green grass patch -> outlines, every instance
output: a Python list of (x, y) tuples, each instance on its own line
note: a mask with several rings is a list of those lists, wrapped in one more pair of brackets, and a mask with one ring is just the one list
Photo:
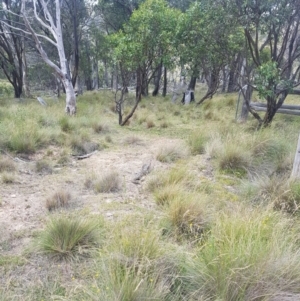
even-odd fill
[(45, 254), (49, 255), (52, 257), (60, 259), (73, 259), (79, 256), (84, 256), (89, 255), (90, 251), (99, 243), (99, 236), (98, 232), (100, 231), (98, 222), (93, 219), (89, 219), (80, 217), (76, 217), (57, 216), (59, 217), (54, 217), (48, 221), (47, 225), (38, 238), (37, 245), (38, 250)]

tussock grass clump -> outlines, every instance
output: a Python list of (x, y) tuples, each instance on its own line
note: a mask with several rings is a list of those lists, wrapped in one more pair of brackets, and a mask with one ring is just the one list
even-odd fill
[(71, 194), (68, 191), (60, 190), (56, 192), (52, 195), (52, 196), (46, 199), (46, 208), (50, 211), (56, 210), (62, 208), (67, 208), (72, 198)]
[[(185, 187), (185, 189), (193, 188), (194, 184), (193, 177), (186, 168), (181, 166), (177, 167), (172, 168), (171, 170), (167, 172), (159, 173), (156, 175), (150, 176), (147, 182), (146, 186), (148, 191), (154, 193), (165, 187), (166, 187), (170, 186), (170, 190), (172, 187), (176, 187), (180, 189), (180, 188)], [(168, 190), (168, 188), (165, 189)], [(167, 191), (166, 192), (168, 195)]]
[(300, 210), (300, 182), (296, 181), (291, 181), (293, 182), (287, 182), (285, 185), (281, 185), (282, 188), (285, 188), (281, 195), (277, 195), (274, 201), (274, 209), (276, 210), (280, 210), (286, 212), (290, 214), (299, 214)]
[(14, 133), (6, 144), (6, 147), (10, 150), (17, 153), (30, 154), (31, 154), (35, 153), (38, 147), (41, 146), (42, 142), (42, 138), (39, 133), (38, 130), (34, 130), (31, 132), (24, 132), (20, 130)]
[(94, 183), (94, 188), (96, 192), (101, 193), (106, 193), (115, 192), (119, 191), (121, 187), (121, 183), (119, 175), (117, 172), (111, 172), (109, 173), (104, 175), (100, 178)]
[(65, 151), (63, 151), (60, 155), (57, 161), (57, 164), (64, 166), (69, 165), (67, 164), (71, 163), (71, 160), (69, 154)]
[[(127, 225), (121, 225), (115, 229), (119, 240), (114, 240), (107, 250), (105, 255), (102, 252), (101, 265), (101, 269), (97, 271), (100, 274), (97, 282), (97, 298), (104, 300), (118, 300), (127, 301), (148, 299), (159, 300), (166, 300), (167, 296), (171, 294), (171, 288), (174, 282), (175, 277), (173, 267), (167, 257), (163, 253), (159, 239), (160, 233), (154, 229), (152, 224), (146, 228), (140, 225), (129, 226)], [(168, 300), (177, 300), (173, 298)], [(87, 293), (91, 294), (92, 290)]]
[(254, 166), (258, 169), (263, 173), (269, 175), (273, 173), (283, 174), (287, 171), (291, 169), (293, 160), (289, 155), (290, 151), (290, 143), (281, 138), (272, 137), (270, 138), (266, 137), (267, 133), (263, 133), (256, 138), (252, 150), (254, 161)]
[(163, 129), (165, 129), (169, 127), (170, 125), (170, 123), (166, 121), (164, 121), (160, 124), (160, 128)]
[(119, 174), (116, 172), (109, 172), (109, 173), (98, 176), (94, 174), (91, 175), (86, 179), (84, 184), (86, 188), (90, 189), (94, 189), (96, 193), (107, 193), (116, 192), (120, 190), (121, 188), (121, 182)]
[(208, 227), (208, 222), (205, 216), (203, 208), (203, 203), (198, 200), (191, 195), (186, 194), (179, 196), (171, 202), (166, 210), (166, 216), (165, 220), (166, 228), (167, 233), (173, 234), (179, 241), (183, 238), (195, 240), (199, 240)]
[(191, 152), (193, 155), (202, 154), (206, 153), (205, 152), (205, 144), (207, 143), (208, 139), (207, 135), (201, 132), (194, 132), (189, 136), (188, 141), (189, 147), (190, 145)]
[(11, 161), (7, 159), (5, 160), (4, 158), (0, 158), (0, 173), (3, 172), (12, 172), (16, 170), (16, 168), (15, 164)]
[(99, 149), (100, 148), (98, 144), (89, 140), (89, 137), (73, 136), (70, 141), (70, 147), (72, 148), (73, 154), (74, 155), (84, 155), (92, 152)]
[(155, 127), (155, 124), (153, 120), (151, 119), (147, 119), (146, 126), (148, 129)]
[(219, 155), (218, 160), (218, 165), (220, 169), (221, 170), (228, 173), (244, 176), (247, 172), (247, 168), (248, 168), (250, 164), (249, 159), (250, 161), (248, 154), (243, 151), (243, 150), (233, 147), (226, 147), (224, 151), (220, 154)]
[(215, 134), (211, 135), (211, 136), (208, 143), (206, 143), (205, 148), (205, 153), (210, 157), (214, 159), (218, 157), (218, 155), (222, 152), (224, 144), (223, 146), (223, 144), (222, 139), (219, 133), (217, 134)]
[(300, 185), (299, 181), (292, 181), (288, 178), (280, 175), (276, 175), (269, 177), (263, 175), (263, 176), (256, 178), (251, 182), (244, 182), (241, 188), (241, 194), (247, 200), (257, 204), (271, 205), (274, 210), (282, 211), (289, 214), (299, 214), (300, 204)]
[(156, 158), (159, 161), (165, 163), (171, 163), (184, 158), (188, 157), (189, 153), (188, 148), (187, 150), (186, 146), (179, 142), (175, 143), (174, 141), (173, 143), (169, 143), (165, 145), (161, 146), (157, 153)]
[(110, 131), (109, 126), (105, 124), (100, 123), (96, 123), (96, 122), (92, 124), (92, 127), (95, 133), (103, 133), (103, 134), (111, 132)]
[(154, 197), (157, 204), (162, 206), (169, 205), (169, 204), (180, 196), (184, 190), (182, 186), (177, 184), (178, 185), (169, 184), (171, 185), (167, 185), (159, 189), (156, 189), (154, 193)]
[(293, 234), (287, 230), (290, 226), (290, 222), (282, 216), (275, 213), (251, 209), (249, 210), (240, 210), (230, 215), (222, 214), (217, 217), (204, 244), (200, 248), (195, 259), (187, 269), (188, 274), (193, 276), (188, 284), (191, 296), (201, 295), (204, 299), (223, 300), (269, 300), (270, 296), (277, 296), (282, 293), (286, 296), (299, 292), (298, 284), (300, 279), (299, 264), (300, 253), (294, 251), (295, 243)]
[(35, 170), (37, 173), (46, 174), (51, 174), (53, 171), (53, 167), (52, 169), (51, 163), (47, 162), (49, 161), (44, 160), (40, 160), (35, 163)]
[(142, 139), (137, 136), (129, 136), (124, 139), (124, 144), (129, 145), (142, 145), (143, 143)]
[(7, 172), (3, 172), (1, 178), (3, 183), (6, 184), (13, 184), (15, 182), (15, 178), (14, 174)]
[(68, 116), (64, 116), (60, 118), (58, 122), (59, 122), (60, 127), (63, 132), (69, 133), (73, 131), (74, 129), (75, 131), (75, 125), (71, 123), (71, 121), (69, 117)]
[(53, 217), (47, 224), (46, 227), (38, 238), (37, 244), (38, 250), (55, 258), (62, 259), (72, 259), (79, 255), (87, 255), (91, 249), (98, 243), (97, 229), (98, 225), (94, 220), (83, 218), (68, 218), (64, 216), (57, 217)]
[[(125, 224), (121, 222), (114, 230), (118, 235), (118, 240), (113, 242), (116, 244), (111, 246), (112, 251), (119, 253), (126, 257), (130, 261), (128, 262), (133, 264), (142, 262), (144, 260), (152, 260), (158, 258), (162, 254), (162, 250), (160, 244), (160, 233), (154, 226), (150, 221), (148, 227), (133, 225), (129, 220), (125, 220)], [(122, 258), (117, 258), (117, 260), (121, 260), (122, 262)]]

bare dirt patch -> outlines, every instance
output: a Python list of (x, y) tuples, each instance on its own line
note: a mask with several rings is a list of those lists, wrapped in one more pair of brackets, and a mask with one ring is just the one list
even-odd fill
[[(70, 210), (87, 210), (92, 214), (100, 214), (109, 219), (114, 219), (137, 210), (155, 210), (155, 204), (144, 189), (144, 181), (147, 175), (141, 177), (138, 181), (133, 181), (140, 172), (145, 164), (151, 164), (151, 172), (170, 166), (159, 162), (155, 158), (159, 147), (175, 140), (166, 138), (147, 138), (141, 137), (141, 143), (126, 145), (122, 145), (96, 152), (90, 157), (83, 160), (72, 159), (71, 164), (63, 167), (55, 167), (52, 174), (40, 174), (35, 172), (34, 168), (35, 160), (40, 159), (40, 154), (32, 157), (30, 162), (16, 162), (17, 169), (15, 182), (11, 184), (1, 184), (0, 189), (1, 198), (0, 217), (0, 225), (2, 234), (0, 238), (0, 249), (3, 254), (18, 254), (24, 250), (34, 231), (42, 229), (46, 219), (50, 215), (45, 205), (47, 198), (58, 190), (65, 190), (70, 192), (72, 196), (72, 205)], [(121, 187), (120, 191), (113, 193), (96, 194), (93, 190), (85, 188), (84, 182), (90, 174), (100, 175), (109, 171), (115, 171), (120, 175)], [(12, 160), (8, 156), (6, 160)]]

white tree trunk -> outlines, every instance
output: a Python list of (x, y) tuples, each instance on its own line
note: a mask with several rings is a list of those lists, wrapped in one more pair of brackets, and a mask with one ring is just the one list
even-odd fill
[[(47, 4), (44, 0), (39, 1), (43, 9), (44, 16), (47, 23), (44, 22), (39, 16), (37, 9), (37, 4), (38, 0), (32, 0), (34, 8), (34, 14), (35, 18), (40, 24), (43, 27), (50, 31), (54, 39), (51, 39), (47, 36), (39, 35), (35, 32), (30, 24), (26, 14), (25, 13), (25, 0), (22, 0), (22, 8), (21, 10), (26, 28), (31, 34), (35, 42), (36, 47), (45, 63), (49, 65), (61, 79), (66, 91), (66, 106), (65, 110), (67, 114), (72, 115), (76, 114), (76, 97), (74, 89), (72, 85), (71, 79), (69, 75), (68, 76), (67, 62), (64, 49), (62, 31), (61, 25), (60, 4), (60, 0), (55, 0), (55, 23), (53, 17), (50, 13)], [(50, 60), (46, 52), (45, 52), (39, 39), (41, 37), (45, 39), (56, 47), (59, 55), (60, 67)]]

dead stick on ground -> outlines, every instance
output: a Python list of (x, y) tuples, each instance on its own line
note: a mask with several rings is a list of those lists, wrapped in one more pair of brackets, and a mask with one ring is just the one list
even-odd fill
[(4, 153), (5, 155), (9, 157), (13, 160), (17, 162), (29, 163), (28, 162), (28, 161), (23, 160), (17, 157), (13, 157), (8, 153), (2, 149), (0, 149), (0, 152)]
[(84, 155), (71, 155), (74, 157), (79, 160), (81, 160), (87, 158), (88, 158), (97, 152), (97, 150), (94, 151), (88, 154)]

